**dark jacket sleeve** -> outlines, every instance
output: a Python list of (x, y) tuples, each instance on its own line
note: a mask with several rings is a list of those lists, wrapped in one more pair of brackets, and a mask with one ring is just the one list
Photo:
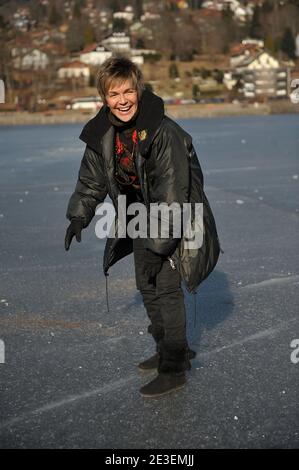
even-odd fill
[[(147, 163), (147, 173), (149, 194), (150, 202), (160, 205), (162, 202), (170, 208), (172, 204), (174, 210), (169, 212), (169, 224), (167, 219), (166, 222), (169, 226), (169, 237), (162, 237), (163, 233), (159, 233), (159, 236), (154, 238), (147, 238), (145, 242), (147, 248), (156, 253), (165, 256), (171, 255), (174, 251), (182, 235), (183, 207), (183, 203), (187, 203), (189, 199), (190, 185), (190, 162), (188, 146), (191, 145), (192, 138), (179, 126), (175, 123), (166, 122), (161, 127), (153, 142), (152, 152)], [(181, 223), (176, 223), (176, 229), (174, 225), (174, 217), (179, 217)], [(178, 227), (180, 232), (179, 237), (177, 231)], [(155, 217), (151, 216), (152, 222)], [(157, 216), (162, 220), (160, 214)]]
[(97, 205), (103, 202), (107, 194), (107, 189), (102, 166), (100, 159), (100, 155), (88, 146), (87, 145), (82, 159), (75, 190), (70, 199), (68, 204), (66, 216), (70, 221), (73, 218), (79, 218), (83, 219), (84, 227), (88, 226), (94, 216)]

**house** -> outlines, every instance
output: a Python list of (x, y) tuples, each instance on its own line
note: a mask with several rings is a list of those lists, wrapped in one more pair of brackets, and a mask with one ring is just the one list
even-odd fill
[(125, 52), (129, 52), (130, 50), (130, 37), (128, 36), (123, 32), (114, 32), (112, 35), (102, 41), (102, 45), (103, 45), (109, 50), (113, 52), (118, 52), (120, 53)]
[(34, 23), (30, 18), (30, 12), (28, 8), (18, 8), (16, 12), (13, 15), (13, 24), (16, 29), (22, 32), (26, 32), (30, 29), (30, 25)]
[(235, 19), (241, 23), (245, 22), (252, 17), (253, 13), (253, 6), (248, 2), (244, 4), (237, 0), (208, 0), (201, 3), (201, 8), (205, 10), (216, 11), (220, 12), (224, 10), (228, 9), (232, 12)]
[(251, 6), (247, 4), (248, 5), (243, 5), (237, 0), (222, 0), (222, 9), (229, 8), (233, 12), (234, 16), (235, 19), (239, 21), (244, 23), (245, 22), (250, 18), (251, 18), (253, 14), (253, 10)]
[(127, 22), (131, 23), (133, 21), (134, 15), (133, 9), (132, 6), (126, 6), (124, 10), (125, 11), (117, 11), (113, 13), (113, 18), (116, 19), (122, 19)]
[(104, 46), (98, 45), (97, 43), (93, 43), (93, 44), (86, 46), (84, 50), (81, 52), (80, 57), (80, 61), (81, 61), (92, 66), (96, 66), (100, 65), (108, 58), (112, 56), (112, 51), (110, 51)]
[(237, 78), (234, 76), (232, 71), (225, 71), (223, 77), (223, 83), (226, 87), (228, 90), (232, 90), (233, 88), (237, 83)]
[(83, 110), (87, 110), (96, 111), (100, 109), (103, 105), (103, 103), (99, 97), (95, 96), (92, 96), (88, 97), (80, 97), (73, 99), (69, 105), (67, 105), (67, 109), (78, 110), (82, 109)]
[(235, 66), (235, 70), (237, 73), (241, 73), (245, 70), (275, 69), (280, 67), (279, 61), (266, 51), (261, 51), (253, 55), (250, 54), (245, 56), (245, 58)]
[(144, 61), (144, 58), (142, 54), (139, 50), (132, 50), (130, 58), (135, 64), (139, 66), (143, 65)]
[(152, 13), (148, 11), (146, 11), (147, 12), (143, 12), (145, 13), (141, 15), (140, 20), (141, 22), (152, 21), (159, 21), (161, 19), (161, 15), (157, 13)]
[(251, 57), (259, 52), (264, 50), (264, 41), (260, 40), (252, 39), (244, 39), (241, 43), (233, 44), (230, 49), (230, 65), (233, 69), (235, 67), (240, 63), (241, 63), (247, 58)]
[(212, 0), (208, 0), (203, 2), (202, 1), (201, 7), (204, 9), (212, 9), (217, 10), (215, 9), (220, 9), (219, 6), (219, 4), (216, 4), (218, 3)]
[(254, 55), (245, 57), (243, 61), (238, 63), (234, 69), (234, 73), (242, 78), (243, 84), (243, 93), (246, 98), (256, 98), (260, 96), (285, 97), (288, 92), (288, 71), (286, 67), (282, 67), (278, 60), (266, 51), (260, 51)]
[(63, 65), (59, 68), (57, 72), (58, 78), (62, 80), (71, 79), (77, 79), (82, 80), (83, 83), (88, 84), (90, 76), (90, 70), (88, 65), (78, 60), (77, 60), (70, 62)]
[(41, 69), (45, 69), (49, 63), (49, 59), (47, 54), (39, 49), (35, 48), (31, 49), (27, 47), (16, 47), (12, 49), (12, 61), (15, 68), (24, 69), (32, 69), (36, 70)]
[(113, 53), (114, 52), (125, 54), (129, 56), (132, 61), (138, 65), (142, 65), (144, 63), (144, 59), (142, 53), (137, 49), (135, 50), (131, 49), (130, 38), (123, 32), (115, 32), (110, 36), (103, 40), (101, 44)]
[(154, 49), (141, 49), (137, 48), (139, 49), (131, 49), (131, 52), (132, 56), (136, 56), (135, 57), (140, 55), (145, 56), (155, 55), (158, 54), (158, 51)]
[(287, 70), (283, 68), (279, 68), (275, 69), (269, 70), (264, 69), (248, 70), (243, 73), (243, 93), (245, 97), (250, 98), (255, 98), (261, 96), (286, 97), (288, 91)]

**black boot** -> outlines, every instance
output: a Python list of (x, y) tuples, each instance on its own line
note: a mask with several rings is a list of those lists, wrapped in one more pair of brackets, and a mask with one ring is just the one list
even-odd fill
[(159, 354), (157, 351), (155, 354), (148, 359), (138, 364), (138, 368), (143, 371), (148, 371), (157, 369), (159, 364)]
[(158, 376), (152, 381), (140, 389), (141, 395), (145, 397), (158, 397), (179, 389), (185, 385), (186, 381), (185, 373), (186, 365), (189, 361), (187, 357), (188, 352), (186, 344), (180, 345), (173, 343), (166, 343), (162, 340), (160, 344), (160, 349), (158, 371)]
[[(142, 362), (138, 364), (138, 368), (143, 371), (149, 371), (153, 370), (158, 369), (159, 363), (159, 359), (160, 355), (159, 353), (159, 349), (157, 346), (157, 351), (154, 355)], [(187, 353), (187, 358), (185, 364), (185, 370), (189, 370), (191, 369), (191, 365), (190, 360), (196, 357), (196, 352), (188, 348)]]
[(149, 371), (154, 370), (158, 368), (160, 355), (159, 350), (159, 345), (162, 340), (164, 336), (164, 331), (163, 327), (159, 325), (154, 327), (152, 323), (151, 325), (148, 326), (148, 332), (152, 335), (154, 340), (156, 344), (156, 353), (148, 359), (145, 360), (138, 364), (138, 368), (143, 371)]

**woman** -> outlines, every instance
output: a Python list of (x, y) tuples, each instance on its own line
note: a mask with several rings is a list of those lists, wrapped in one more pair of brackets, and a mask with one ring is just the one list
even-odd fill
[[(184, 280), (189, 291), (194, 291), (199, 284), (213, 270), (219, 255), (219, 246), (215, 222), (203, 189), (203, 177), (190, 135), (164, 114), (163, 100), (144, 88), (142, 73), (137, 66), (126, 57), (113, 57), (103, 62), (98, 75), (98, 90), (104, 104), (98, 114), (85, 125), (80, 137), (87, 145), (82, 160), (77, 184), (68, 204), (67, 217), (71, 222), (65, 237), (65, 249), (68, 250), (73, 236), (80, 242), (82, 229), (87, 227), (94, 216), (96, 207), (109, 195), (116, 209), (119, 195), (126, 196), (127, 206), (134, 201), (144, 205), (148, 214), (153, 203), (170, 205), (175, 202), (182, 212), (184, 203), (203, 203), (203, 245), (192, 249), (186, 247), (184, 235), (178, 236), (174, 229), (174, 217), (169, 219), (169, 237), (152, 237), (148, 232), (146, 238), (121, 237), (108, 238), (104, 255), (104, 274), (108, 274), (109, 267), (133, 251), (137, 287), (140, 291), (150, 322), (148, 329), (156, 342), (156, 354), (138, 365), (141, 370), (157, 369), (158, 376), (139, 390), (144, 397), (160, 396), (183, 387), (186, 382), (186, 370), (191, 369), (190, 360), (196, 354), (188, 348), (186, 333), (186, 316), (181, 281)], [(196, 216), (193, 209), (191, 219), (192, 228), (196, 226)]]

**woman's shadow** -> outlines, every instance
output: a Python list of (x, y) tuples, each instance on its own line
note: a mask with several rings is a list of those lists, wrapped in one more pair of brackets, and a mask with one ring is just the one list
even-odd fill
[[(214, 329), (216, 326), (225, 321), (228, 316), (233, 312), (234, 304), (234, 298), (229, 286), (228, 277), (224, 272), (215, 270), (210, 275), (198, 288), (196, 294), (191, 294), (185, 291), (185, 303), (187, 315), (187, 334), (190, 347), (198, 353), (206, 352), (202, 348), (202, 338), (205, 331)], [(200, 365), (200, 360), (195, 358), (193, 362), (194, 366)]]

